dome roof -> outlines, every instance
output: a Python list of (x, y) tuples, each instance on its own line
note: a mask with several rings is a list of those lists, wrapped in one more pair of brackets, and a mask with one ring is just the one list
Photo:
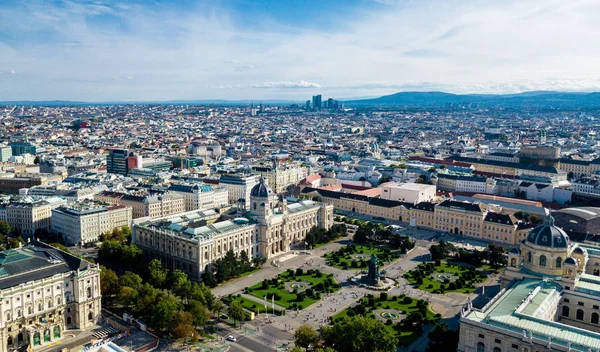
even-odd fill
[(273, 194), (273, 192), (271, 188), (264, 182), (264, 178), (261, 177), (259, 183), (252, 188), (251, 191), (251, 196), (253, 197), (266, 198)]
[(521, 251), (519, 247), (514, 247), (510, 249), (509, 253), (517, 254), (521, 254)]
[(579, 254), (583, 255), (584, 254), (584, 250), (580, 247), (576, 247), (573, 251), (573, 253)]
[(554, 219), (552, 216), (548, 215), (545, 219), (543, 224), (532, 229), (527, 238), (526, 242), (530, 243), (534, 245), (555, 248), (568, 248), (569, 242), (569, 237), (563, 230), (555, 226), (554, 225)]
[(565, 258), (564, 264), (578, 265), (577, 264), (577, 263), (575, 259), (571, 257), (570, 257), (566, 259)]

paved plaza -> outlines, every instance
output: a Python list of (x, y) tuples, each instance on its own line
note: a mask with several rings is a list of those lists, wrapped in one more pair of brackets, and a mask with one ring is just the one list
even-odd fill
[[(288, 310), (284, 316), (278, 316), (259, 314), (254, 321), (245, 323), (245, 329), (227, 329), (223, 331), (238, 337), (238, 341), (230, 344), (233, 351), (251, 351), (258, 342), (271, 348), (276, 345), (293, 344), (293, 332), (301, 325), (308, 324), (318, 328), (329, 323), (329, 317), (357, 303), (359, 299), (369, 294), (378, 295), (378, 292), (347, 283), (347, 279), (359, 274), (360, 270), (344, 270), (325, 265), (323, 254), (334, 251), (352, 242), (347, 238), (343, 238), (338, 241), (308, 252), (300, 251), (296, 255), (288, 256), (285, 261), (277, 262), (278, 266), (267, 263), (264, 269), (256, 273), (213, 289), (213, 293), (218, 296), (242, 293), (243, 289), (285, 271), (289, 268), (318, 269), (327, 274), (332, 273), (343, 288), (334, 293), (322, 295), (322, 299), (304, 310), (296, 311)], [(437, 234), (431, 231), (418, 231), (413, 234), (417, 244), (414, 249), (392, 264), (380, 268), (386, 271), (386, 276), (391, 277), (398, 281), (398, 285), (387, 292), (390, 296), (403, 294), (414, 298), (427, 300), (434, 312), (442, 315), (452, 328), (458, 328), (458, 314), (467, 302), (469, 296), (473, 301), (478, 294), (472, 293), (468, 295), (458, 293), (434, 294), (416, 289), (401, 276), (424, 261), (431, 259), (428, 248)], [(427, 344), (426, 333), (424, 338), (419, 338), (412, 346), (414, 351), (424, 350)], [(497, 276), (491, 275), (485, 284), (494, 284)]]

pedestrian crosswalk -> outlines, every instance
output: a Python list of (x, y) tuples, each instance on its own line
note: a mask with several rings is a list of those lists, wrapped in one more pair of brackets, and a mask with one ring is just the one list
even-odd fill
[(101, 329), (97, 331), (93, 332), (93, 334), (94, 338), (101, 339), (105, 337), (113, 335), (119, 332), (119, 330), (111, 326), (106, 326)]

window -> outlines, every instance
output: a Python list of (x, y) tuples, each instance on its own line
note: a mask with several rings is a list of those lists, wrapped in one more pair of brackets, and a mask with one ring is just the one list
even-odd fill
[(563, 306), (562, 311), (562, 316), (567, 317), (569, 317), (570, 310), (568, 306)]
[(518, 349), (518, 345), (516, 344), (512, 344), (512, 348), (514, 349)]
[(571, 301), (569, 299), (565, 298), (564, 301), (565, 303), (569, 303)]
[(478, 337), (483, 339), (485, 336), (483, 334), (479, 334)]
[(542, 267), (546, 267), (546, 256), (542, 255), (539, 258), (539, 266)]
[(516, 267), (516, 258), (511, 258), (511, 267)]
[(599, 308), (599, 306), (597, 305), (593, 305), (593, 309), (594, 309), (598, 310)]
[(495, 339), (495, 343), (501, 344), (501, 340), (499, 339)]
[(584, 311), (582, 309), (578, 309), (576, 313), (576, 319), (579, 320), (584, 320)]
[(578, 302), (578, 306), (584, 306), (584, 302)]
[(531, 263), (532, 261), (532, 253), (530, 252), (528, 252), (528, 262)]
[(485, 346), (482, 342), (478, 342), (477, 345), (476, 351), (479, 352), (485, 352)]
[(556, 259), (556, 268), (561, 268), (562, 263), (562, 259), (559, 257), (557, 258)]
[(500, 348), (499, 347), (495, 347), (493, 350), (493, 352), (502, 352)]
[(599, 322), (599, 314), (594, 312), (593, 314), (592, 312), (591, 319), (591, 323), (594, 324), (598, 324)]

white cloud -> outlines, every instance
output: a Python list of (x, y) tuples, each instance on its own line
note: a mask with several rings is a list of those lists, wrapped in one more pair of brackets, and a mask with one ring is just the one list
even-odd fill
[[(98, 2), (65, 2), (61, 8), (42, 1), (18, 2), (14, 6), (0, 1), (0, 65), (5, 76), (9, 76), (10, 68), (16, 73), (11, 79), (0, 82), (0, 98), (10, 100), (28, 99), (127, 100), (304, 98), (317, 92), (334, 97), (386, 94), (401, 90), (442, 90), (461, 93), (502, 93), (526, 90), (600, 90), (600, 45), (592, 45), (600, 35), (600, 2), (583, 0), (475, 1), (453, 2), (441, 0), (380, 0), (393, 6), (376, 6), (355, 16), (336, 16), (336, 28), (324, 30), (310, 23), (295, 27), (264, 15), (268, 27), (248, 27), (245, 20), (236, 21), (219, 2), (201, 2), (183, 11), (160, 3), (147, 7), (137, 4), (111, 6)], [(89, 20), (96, 17), (113, 19), (105, 25)]]
[(271, 82), (267, 82), (260, 84), (255, 84), (249, 86), (252, 88), (318, 88), (322, 87), (317, 83), (306, 82), (302, 80), (297, 82), (287, 81)]

